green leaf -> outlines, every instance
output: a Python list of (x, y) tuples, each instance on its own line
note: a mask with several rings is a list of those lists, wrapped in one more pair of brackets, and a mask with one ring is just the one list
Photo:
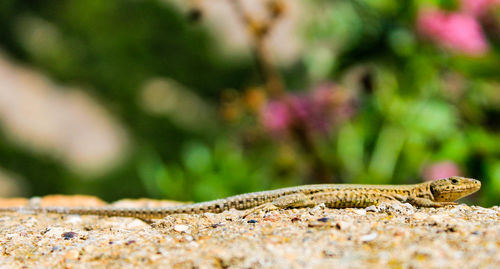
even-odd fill
[(355, 176), (361, 173), (363, 166), (363, 156), (364, 152), (363, 143), (363, 137), (359, 135), (358, 131), (354, 128), (352, 124), (346, 124), (339, 130), (338, 141), (338, 153), (341, 160), (346, 169), (351, 175)]
[(191, 142), (184, 148), (182, 156), (183, 162), (186, 168), (190, 171), (198, 174), (202, 174), (210, 168), (212, 162), (212, 158), (211, 153), (209, 148), (203, 144), (198, 142)]
[(394, 126), (385, 126), (379, 134), (376, 144), (375, 149), (370, 162), (369, 171), (374, 177), (375, 183), (388, 183), (392, 177), (406, 136), (404, 131)]

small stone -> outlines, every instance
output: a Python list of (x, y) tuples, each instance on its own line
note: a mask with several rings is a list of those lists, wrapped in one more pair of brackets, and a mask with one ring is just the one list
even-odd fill
[(6, 240), (7, 239), (11, 239), (18, 236), (16, 235), (18, 234), (13, 233), (9, 233), (5, 235)]
[(443, 221), (443, 216), (441, 215), (432, 215), (427, 218), (428, 220), (437, 224), (442, 223)]
[(399, 215), (403, 214), (407, 215), (408, 214), (412, 214), (415, 212), (415, 208), (410, 204), (409, 203), (391, 202), (385, 202), (379, 205), (379, 210), (388, 214), (395, 214), (395, 215), (399, 214)]
[(401, 203), (389, 203), (388, 206), (388, 210), (394, 212), (402, 212), (404, 210)]
[(455, 214), (467, 211), (468, 210), (468, 206), (463, 204), (459, 204), (461, 205), (458, 205), (449, 210), (448, 213), (453, 214)]
[(404, 236), (408, 233), (407, 232), (406, 230), (395, 230), (393, 234), (395, 237)]
[(77, 224), (82, 222), (82, 220), (80, 216), (78, 215), (70, 215), (66, 218), (65, 222), (71, 224)]
[(344, 230), (348, 227), (348, 223), (343, 221), (338, 221), (335, 225), (335, 227), (339, 230)]
[(25, 226), (30, 227), (36, 226), (35, 225), (39, 222), (36, 219), (32, 218), (29, 219), (29, 220), (25, 222)]
[(128, 229), (146, 229), (151, 227), (143, 221), (138, 219), (135, 219), (131, 221), (127, 223), (126, 223), (125, 227)]
[(310, 208), (310, 212), (311, 214), (315, 214), (319, 211), (323, 211), (322, 210), (326, 209), (326, 205), (323, 203), (317, 205), (316, 206), (311, 209)]
[(376, 233), (372, 233), (365, 235), (360, 238), (361, 241), (364, 242), (368, 242), (372, 241), (377, 238), (378, 234)]
[(73, 238), (76, 237), (77, 233), (73, 232), (65, 232), (67, 233), (63, 233), (61, 236), (65, 239), (63, 240), (68, 240)]
[(175, 225), (174, 228), (175, 231), (180, 232), (187, 232), (189, 230), (189, 226), (181, 224), (177, 225)]
[(409, 203), (403, 203), (402, 206), (406, 211), (406, 213), (410, 213), (411, 214), (415, 212), (415, 207)]
[(379, 210), (375, 205), (371, 205), (371, 206), (365, 208), (366, 211), (369, 212), (379, 212)]
[(330, 218), (324, 217), (322, 218), (317, 219), (317, 221), (323, 222), (327, 222), (331, 219)]
[(41, 203), (42, 199), (43, 198), (35, 196), (37, 197), (33, 197), (29, 199), (28, 203), (28, 207), (40, 207), (41, 205)]
[(280, 220), (280, 218), (278, 214), (271, 214), (273, 215), (268, 215), (264, 216), (263, 220), (267, 221), (276, 222)]
[(324, 222), (314, 221), (309, 223), (308, 222), (308, 227), (312, 228), (321, 227), (327, 227), (328, 225), (328, 224)]
[(367, 211), (364, 209), (356, 209), (352, 211), (357, 214), (362, 216), (366, 215)]
[(209, 218), (213, 218), (217, 216), (217, 214), (209, 212), (205, 212), (204, 214), (203, 212), (203, 216)]
[(70, 250), (64, 255), (64, 259), (68, 259), (73, 260), (78, 259), (79, 255), (79, 252), (78, 251), (73, 249), (74, 250)]
[(209, 226), (212, 228), (216, 228), (225, 225), (222, 223), (215, 223)]
[(253, 224), (259, 222), (257, 220), (251, 219), (252, 220), (248, 220), (247, 223), (249, 223)]
[(465, 254), (461, 251), (457, 251), (453, 253), (454, 258), (457, 259), (461, 259), (464, 255)]
[(418, 213), (414, 213), (412, 216), (413, 219), (416, 220), (423, 220), (427, 218), (427, 215), (421, 212), (416, 212)]
[(321, 203), (317, 205), (314, 207), (320, 209), (325, 209), (326, 207), (325, 203)]
[(61, 236), (64, 232), (63, 228), (59, 227), (50, 227), (45, 230), (42, 235), (44, 235), (46, 237), (57, 237)]
[(481, 208), (483, 209), (475, 210), (475, 213), (480, 214), (495, 215), (497, 212), (494, 210), (485, 208)]
[(96, 251), (96, 246), (94, 245), (86, 245), (83, 249), (83, 253), (94, 253), (92, 252)]
[(445, 232), (449, 232), (454, 233), (452, 232), (457, 232), (457, 228), (453, 226), (449, 226), (451, 227), (447, 227), (445, 230)]

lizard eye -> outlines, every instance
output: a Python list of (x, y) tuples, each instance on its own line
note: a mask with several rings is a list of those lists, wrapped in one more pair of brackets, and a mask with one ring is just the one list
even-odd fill
[(452, 178), (451, 181), (452, 184), (457, 184), (458, 182), (458, 180), (454, 178)]

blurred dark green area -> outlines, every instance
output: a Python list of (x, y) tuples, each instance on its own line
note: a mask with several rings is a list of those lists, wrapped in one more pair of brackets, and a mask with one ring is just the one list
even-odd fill
[[(4, 0), (0, 2), (0, 48), (17, 61), (35, 68), (59, 83), (81, 85), (123, 125), (131, 141), (131, 148), (123, 163), (98, 177), (91, 177), (68, 169), (56, 158), (37, 153), (13, 143), (3, 133), (0, 139), (0, 167), (24, 177), (29, 196), (53, 193), (87, 193), (111, 200), (127, 197), (149, 197), (182, 200), (202, 201), (250, 191), (317, 182), (312, 173), (314, 159), (292, 137), (277, 138), (259, 125), (259, 116), (245, 108), (244, 93), (264, 84), (255, 61), (247, 55), (233, 59), (222, 54), (220, 42), (204, 22), (202, 11), (201, 20), (165, 1), (126, 1), (110, 0), (36, 1)], [(387, 184), (421, 183), (427, 168), (456, 169), (461, 175), (479, 179), (484, 183), (481, 192), (471, 199), (482, 205), (488, 206), (500, 203), (500, 54), (498, 38), (486, 30), (490, 48), (486, 56), (472, 57), (452, 53), (420, 38), (415, 28), (416, 17), (423, 4), (417, 1), (368, 0), (324, 1), (315, 0), (307, 4), (311, 14), (301, 21), (298, 33), (304, 47), (293, 63), (280, 66), (287, 90), (294, 93), (308, 93), (322, 81), (333, 81), (356, 99), (353, 114), (343, 121), (332, 123), (329, 132), (310, 136), (319, 159), (326, 165), (332, 182)], [(201, 100), (206, 107), (215, 112), (226, 111), (224, 96), (230, 91), (230, 112), (237, 115), (228, 119), (216, 112), (200, 127), (196, 121), (192, 125), (179, 123), (175, 116), (152, 114), (145, 110), (138, 100), (140, 87), (151, 78), (167, 78), (177, 82)], [(41, 23), (58, 30), (55, 40), (28, 45), (22, 30)], [(425, 1), (443, 9), (457, 9), (456, 1)], [(191, 104), (181, 99), (182, 114), (191, 112)]]

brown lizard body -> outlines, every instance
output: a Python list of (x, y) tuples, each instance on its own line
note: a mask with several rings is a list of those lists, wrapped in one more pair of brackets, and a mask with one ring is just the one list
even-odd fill
[(208, 212), (219, 213), (232, 208), (240, 210), (267, 208), (288, 208), (311, 207), (323, 203), (330, 208), (346, 208), (350, 207), (359, 208), (375, 205), (385, 202), (406, 202), (418, 207), (438, 207), (456, 204), (454, 201), (475, 192), (480, 189), (481, 184), (478, 180), (460, 177), (451, 177), (428, 182), (411, 185), (369, 185), (335, 184), (307, 185), (238, 195), (211, 201), (170, 207), (154, 208), (145, 208), (83, 207), (74, 208), (66, 207), (42, 207), (0, 208), (0, 212), (26, 211), (37, 213), (49, 213), (130, 217), (144, 219), (153, 219), (162, 218), (168, 215), (185, 213), (190, 214), (195, 214)]

